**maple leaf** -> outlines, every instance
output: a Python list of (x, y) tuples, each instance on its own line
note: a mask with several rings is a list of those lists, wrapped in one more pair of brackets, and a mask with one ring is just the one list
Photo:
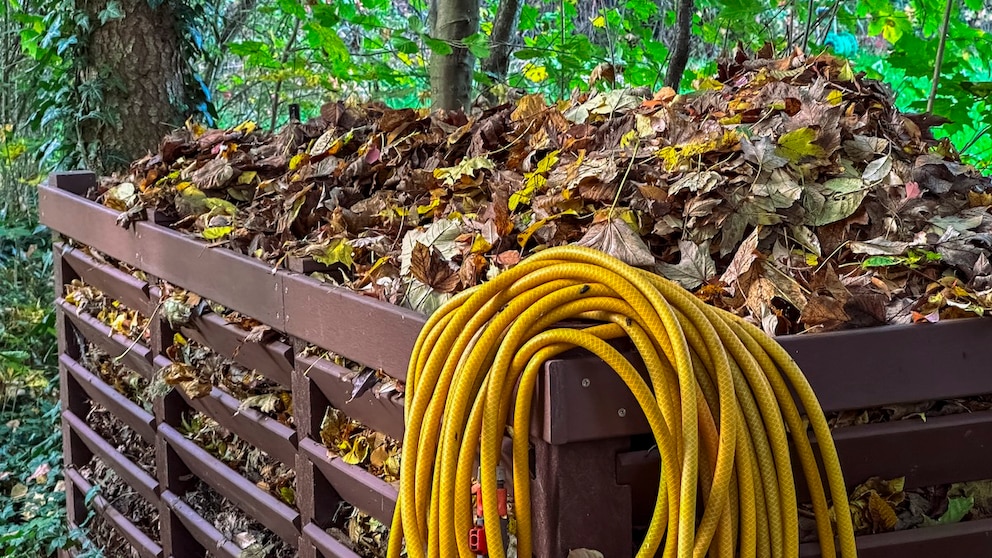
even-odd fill
[(447, 185), (454, 185), (465, 177), (475, 178), (475, 172), (484, 169), (491, 171), (495, 169), (494, 163), (486, 157), (475, 157), (465, 159), (453, 167), (439, 168), (433, 171), (435, 178), (441, 179)]
[(192, 181), (203, 190), (215, 190), (225, 187), (235, 174), (235, 168), (223, 159), (214, 159), (205, 164), (192, 175)]
[(772, 170), (780, 168), (786, 165), (789, 161), (789, 159), (776, 153), (776, 145), (770, 136), (761, 136), (754, 143), (746, 137), (741, 137), (741, 148), (746, 160), (753, 163), (758, 164), (761, 169), (768, 170)]
[(437, 249), (417, 242), (411, 253), (410, 273), (422, 283), (441, 293), (450, 293), (454, 291), (459, 283), (458, 273), (441, 255)]
[(339, 263), (348, 268), (352, 267), (354, 263), (353, 258), (354, 249), (351, 243), (347, 239), (339, 238), (334, 238), (324, 246), (316, 246), (308, 247), (304, 254), (311, 256), (316, 261), (324, 265), (331, 266)]
[(424, 230), (410, 230), (403, 238), (400, 259), (401, 266), (400, 274), (405, 276), (409, 274), (413, 250), (418, 243), (430, 247), (437, 248), (443, 257), (449, 260), (459, 253), (460, 249), (456, 240), (461, 233), (461, 226), (459, 222), (453, 219), (442, 219), (436, 221)]
[(710, 255), (708, 242), (701, 245), (688, 241), (682, 240), (678, 243), (680, 254), (680, 260), (678, 264), (659, 263), (656, 268), (660, 275), (678, 283), (683, 287), (690, 290), (696, 289), (716, 275), (716, 267), (715, 263)]
[(793, 163), (797, 163), (807, 157), (818, 157), (824, 155), (824, 151), (822, 147), (814, 143), (817, 138), (817, 132), (809, 127), (804, 127), (793, 131), (786, 133), (779, 137), (778, 142), (778, 146), (775, 151), (778, 156), (784, 158)]
[(649, 266), (655, 264), (655, 258), (643, 240), (623, 219), (613, 218), (593, 224), (576, 244), (597, 249), (626, 263), (633, 266)]
[(829, 224), (849, 217), (860, 207), (869, 190), (861, 178), (836, 178), (827, 181), (821, 185), (816, 185), (805, 190), (802, 203), (806, 211), (805, 223), (816, 226)]

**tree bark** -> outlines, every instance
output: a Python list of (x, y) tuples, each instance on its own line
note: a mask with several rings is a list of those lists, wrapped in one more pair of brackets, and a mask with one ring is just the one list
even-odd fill
[(473, 72), (475, 63), (475, 58), (468, 49), (459, 45), (463, 39), (477, 32), (479, 28), (479, 0), (432, 0), (429, 18), (430, 30), (432, 38), (444, 41), (451, 46), (452, 52), (446, 55), (432, 54), (429, 69), (433, 107), (442, 110), (455, 110), (468, 108), (470, 102)]
[(514, 37), (518, 24), (521, 11), (524, 4), (523, 0), (500, 0), (494, 20), (490, 40), (490, 55), (482, 64), (483, 72), (492, 76), (495, 81), (500, 82), (505, 81), (508, 72), (510, 56)]
[(677, 91), (687, 64), (689, 55), (692, 22), (695, 9), (694, 0), (678, 0), (676, 8), (676, 40), (671, 52), (668, 69), (664, 83)]
[(185, 65), (180, 51), (181, 41), (175, 17), (167, 1), (156, 8), (150, 7), (148, 0), (119, 0), (124, 12), (124, 18), (99, 23), (99, 14), (108, 2), (88, 1), (86, 10), (94, 27), (78, 78), (79, 85), (95, 86), (103, 92), (97, 107), (96, 98), (84, 99), (97, 117), (83, 119), (79, 124), (79, 135), (87, 165), (96, 172), (107, 173), (126, 168), (131, 161), (157, 149), (161, 137), (182, 123), (187, 101), (184, 80)]

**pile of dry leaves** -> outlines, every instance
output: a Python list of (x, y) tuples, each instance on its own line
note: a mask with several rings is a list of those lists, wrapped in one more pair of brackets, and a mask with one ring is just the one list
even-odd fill
[(78, 279), (74, 279), (64, 286), (65, 291), (64, 300), (77, 307), (77, 313), (85, 312), (91, 315), (104, 324), (111, 328), (112, 332), (121, 335), (138, 342), (147, 341), (149, 331), (148, 327), (149, 319), (136, 311), (129, 309), (116, 300), (111, 299), (102, 292)]
[(194, 412), (183, 418), (180, 428), (180, 432), (223, 463), (239, 473), (258, 487), (290, 506), (295, 506), (296, 484), (295, 472), (292, 467), (282, 463), (256, 448), (225, 428), (208, 416), (198, 412)]
[(480, 283), (544, 247), (575, 243), (596, 248), (676, 281), (713, 304), (750, 317), (774, 334), (959, 317), (991, 309), (992, 183), (973, 168), (960, 163), (952, 146), (930, 135), (937, 118), (898, 113), (885, 86), (854, 73), (849, 63), (825, 54), (774, 59), (768, 51), (749, 57), (740, 51), (692, 94), (678, 95), (667, 87), (650, 97), (635, 90), (583, 93), (550, 107), (538, 94), (477, 114), (435, 114), (374, 104), (330, 103), (309, 123), (294, 122), (274, 136), (248, 122), (230, 130), (209, 130), (191, 124), (164, 139), (159, 152), (134, 163), (129, 176), (104, 180), (98, 193), (104, 203), (121, 211), (122, 226), (151, 213), (176, 228), (280, 266), (301, 257), (325, 266), (320, 277), (387, 301), (429, 313), (453, 293)]
[(386, 482), (396, 482), (399, 476), (401, 451), (400, 442), (366, 427), (359, 422), (349, 418), (341, 411), (332, 407), (328, 407), (323, 418), (319, 435), (322, 442), (328, 449), (328, 456), (337, 456), (350, 465), (358, 466), (371, 472)]

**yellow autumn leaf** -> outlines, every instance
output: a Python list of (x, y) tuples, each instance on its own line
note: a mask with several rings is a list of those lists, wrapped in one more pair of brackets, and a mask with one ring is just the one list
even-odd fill
[(855, 76), (852, 68), (849, 62), (845, 62), (841, 68), (840, 72), (837, 77), (838, 81), (845, 82), (853, 81)]
[(518, 244), (524, 248), (532, 236), (539, 230), (549, 222), (560, 218), (566, 215), (578, 215), (577, 211), (573, 210), (569, 210), (538, 220), (533, 223), (517, 236)]
[(232, 130), (236, 132), (241, 132), (245, 134), (250, 134), (257, 129), (257, 125), (254, 121), (248, 120), (237, 126)]
[(347, 239), (337, 238), (332, 240), (323, 253), (317, 253), (313, 254), (314, 260), (320, 263), (328, 266), (340, 263), (349, 268), (353, 266), (353, 247)]
[(535, 192), (543, 188), (547, 181), (543, 175), (536, 173), (526, 173), (525, 176), (526, 179), (525, 186), (516, 192), (512, 193), (508, 201), (508, 205), (511, 210), (515, 210), (522, 204), (529, 204)]
[(804, 127), (782, 135), (778, 140), (778, 146), (776, 149), (776, 154), (789, 160), (795, 164), (805, 157), (815, 157), (822, 156), (824, 152), (823, 148), (813, 142), (816, 140), (816, 131), (808, 127)]
[(205, 198), (203, 201), (207, 208), (209, 208), (215, 215), (220, 214), (232, 216), (235, 216), (237, 212), (237, 208), (230, 202), (226, 200), (218, 198)]
[(527, 62), (523, 69), (524, 76), (529, 80), (535, 83), (540, 83), (544, 81), (548, 78), (548, 73), (545, 66), (538, 66)]
[(336, 155), (340, 150), (343, 147), (349, 143), (353, 137), (354, 132), (350, 130), (347, 133), (335, 139), (326, 149), (325, 153), (328, 155)]
[(244, 171), (238, 178), (237, 183), (243, 185), (248, 185), (252, 184), (255, 180), (257, 176), (257, 171)]
[(606, 20), (604, 16), (600, 15), (591, 20), (592, 25), (597, 28), (602, 28), (606, 27)]
[(213, 240), (223, 239), (233, 232), (234, 228), (230, 226), (219, 226), (215, 227), (209, 227), (203, 230), (202, 235), (204, 239)]
[(304, 162), (309, 156), (305, 153), (298, 153), (292, 157), (289, 163), (289, 170), (294, 171), (298, 169)]
[(637, 231), (640, 229), (640, 221), (636, 212), (630, 209), (619, 209), (612, 212), (612, 213), (624, 221), (632, 230)]
[(620, 147), (625, 149), (630, 147), (638, 143), (639, 137), (637, 129), (632, 129), (621, 137), (620, 142)]
[(362, 284), (367, 284), (367, 282), (371, 281), (375, 278), (378, 271), (385, 265), (391, 261), (390, 257), (386, 256), (382, 256), (376, 260), (376, 261), (365, 273), (360, 282)]
[(443, 180), (445, 184), (452, 185), (461, 180), (463, 176), (467, 176), (475, 178), (475, 172), (483, 169), (492, 170), (496, 169), (494, 163), (485, 156), (464, 159), (457, 165), (450, 167), (437, 168), (433, 172), (434, 177), (438, 179)]
[(662, 161), (666, 170), (670, 172), (676, 170), (682, 161), (679, 151), (675, 146), (666, 146), (656, 152), (656, 154)]
[(124, 313), (119, 313), (113, 320), (110, 325), (113, 331), (126, 335), (127, 332), (124, 326), (124, 324), (127, 319), (127, 315)]
[(471, 249), (471, 253), (484, 253), (488, 251), (492, 248), (492, 244), (485, 239), (481, 234), (476, 234)]
[(203, 135), (207, 131), (206, 127), (202, 124), (194, 120), (192, 116), (191, 116), (186, 120), (185, 125), (187, 129), (191, 134), (194, 139), (196, 139)]
[(426, 205), (421, 205), (417, 206), (416, 210), (419, 215), (424, 215), (430, 212), (438, 207), (440, 203), (440, 198), (435, 197)]
[(711, 77), (707, 77), (707, 78), (700, 80), (696, 88), (697, 90), (702, 91), (709, 90), (718, 91), (723, 89), (724, 85), (719, 81)]
[(358, 436), (353, 443), (350, 452), (343, 456), (343, 460), (350, 465), (358, 465), (364, 462), (369, 456), (370, 447), (367, 439), (363, 436)]
[(836, 90), (832, 90), (827, 94), (826, 99), (827, 103), (833, 105), (837, 105), (841, 103), (843, 99), (843, 95), (840, 91)]
[(554, 150), (549, 153), (539, 162), (535, 171), (537, 173), (546, 173), (550, 171), (559, 160), (559, 150)]

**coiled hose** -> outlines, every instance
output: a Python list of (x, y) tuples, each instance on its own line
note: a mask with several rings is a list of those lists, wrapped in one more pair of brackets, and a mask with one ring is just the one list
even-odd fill
[[(837, 543), (844, 558), (857, 556), (845, 485), (827, 423), (810, 386), (793, 360), (774, 340), (736, 316), (707, 305), (672, 282), (589, 248), (569, 246), (543, 250), (488, 282), (458, 294), (430, 317), (415, 346), (408, 371), (399, 497), (390, 534), (389, 558), (398, 558), (404, 545), (410, 558), (473, 558), (467, 535), (472, 526), (472, 478), (478, 459), (482, 494), (495, 495), (502, 443), (512, 411), (512, 469), (518, 557), (532, 556), (528, 438), (531, 400), (539, 370), (546, 360), (573, 347), (583, 347), (609, 364), (630, 388), (648, 420), (663, 463), (655, 509), (638, 558), (798, 557), (799, 549), (797, 498), (788, 442), (790, 433), (811, 493), (823, 558), (837, 556), (827, 497), (793, 390), (818, 441), (830, 496), (840, 513), (836, 514)], [(607, 340), (628, 336), (647, 366), (650, 385)], [(505, 558), (498, 520), (484, 522), (490, 558)], [(498, 517), (496, 497), (483, 498), (484, 518)], [(585, 329), (555, 327), (563, 320), (592, 320)]]

